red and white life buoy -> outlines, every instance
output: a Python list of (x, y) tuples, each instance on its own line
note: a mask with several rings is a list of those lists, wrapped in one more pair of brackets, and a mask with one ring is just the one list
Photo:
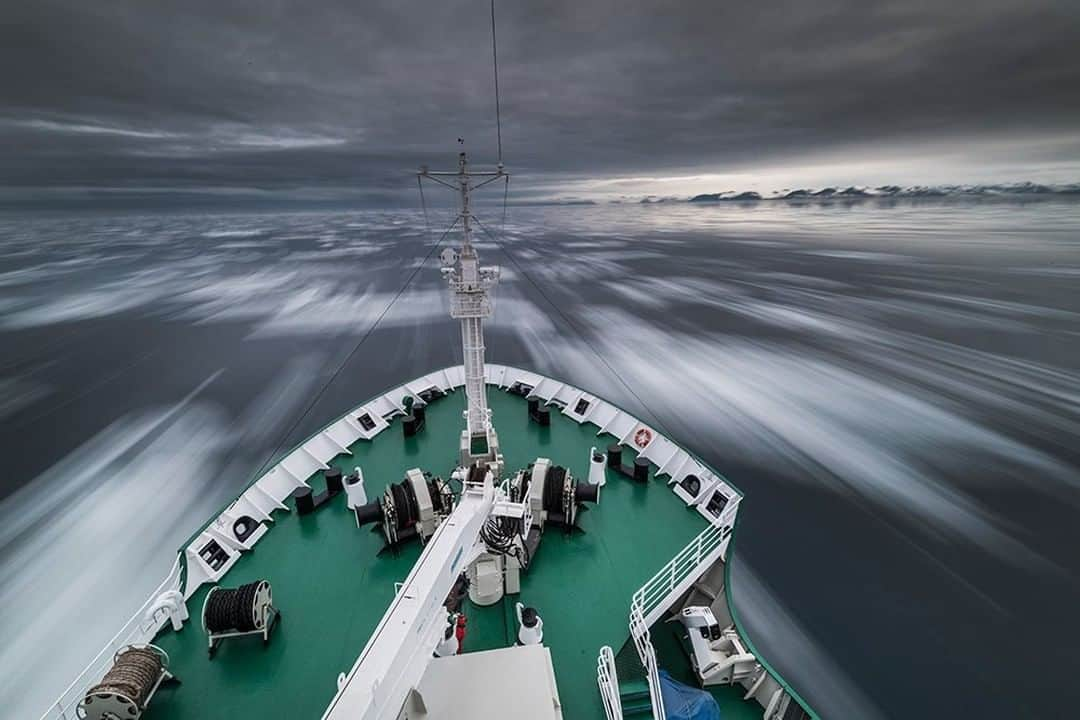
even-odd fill
[(652, 441), (653, 437), (652, 433), (648, 428), (642, 427), (634, 434), (634, 442), (637, 447), (643, 449)]

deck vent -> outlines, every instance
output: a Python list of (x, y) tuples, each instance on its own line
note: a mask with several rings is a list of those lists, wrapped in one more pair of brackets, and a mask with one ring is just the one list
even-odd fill
[(696, 498), (701, 489), (701, 484), (700, 479), (695, 475), (689, 474), (680, 481), (680, 485), (691, 497)]
[(199, 550), (199, 557), (215, 572), (220, 569), (226, 563), (229, 558), (229, 554), (218, 544), (216, 540), (211, 540)]
[(577, 402), (573, 411), (575, 415), (581, 416), (585, 414), (589, 407), (589, 401), (583, 398)]
[(728, 501), (727, 497), (719, 490), (716, 490), (713, 494), (706, 508), (709, 513), (715, 517), (719, 517)]
[(249, 516), (245, 515), (237, 519), (233, 524), (233, 533), (239, 542), (243, 542), (252, 535), (258, 526), (258, 522)]
[(447, 394), (439, 388), (429, 388), (419, 393), (419, 397), (425, 402), (430, 404), (434, 400), (444, 397)]
[(520, 382), (516, 382), (508, 388), (508, 392), (522, 397), (526, 397), (533, 391), (533, 386)]
[(372, 431), (375, 427), (375, 423), (369, 414), (365, 413), (357, 418), (357, 420), (365, 431)]

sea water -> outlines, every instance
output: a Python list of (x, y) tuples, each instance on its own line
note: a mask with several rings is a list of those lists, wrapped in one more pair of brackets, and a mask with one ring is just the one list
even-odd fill
[[(1080, 703), (1075, 676), (1080, 582), (1080, 202), (1043, 202), (677, 203), (511, 208), (504, 226), (499, 210), (480, 214), (492, 235), (477, 238), (484, 262), (502, 266), (496, 314), (488, 329), (488, 360), (535, 369), (599, 393), (662, 429), (728, 476), (745, 493), (732, 576), (735, 603), (757, 647), (824, 717), (1052, 717)], [(432, 246), (445, 225), (445, 211), (434, 213), (430, 235), (419, 212), (390, 210), (277, 214), (2, 214), (0, 224), (0, 703), (13, 718), (36, 718), (161, 581), (186, 537), (243, 487), (264, 463), (359, 402), (412, 377), (459, 362), (460, 350)]]

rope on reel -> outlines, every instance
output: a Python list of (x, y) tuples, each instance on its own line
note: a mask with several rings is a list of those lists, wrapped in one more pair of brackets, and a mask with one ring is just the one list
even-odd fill
[(256, 595), (262, 586), (269, 586), (261, 580), (233, 589), (218, 588), (211, 593), (207, 600), (205, 619), (208, 631), (223, 631), (236, 630), (245, 632), (260, 629), (262, 620), (258, 616), (258, 609), (255, 605)]
[(264, 643), (268, 642), (270, 629), (276, 618), (281, 614), (272, 606), (272, 595), (269, 583), (264, 580), (257, 580), (234, 589), (218, 587), (211, 589), (204, 602), (202, 619), (204, 628), (208, 634), (209, 656), (213, 657), (220, 639), (252, 634), (259, 634), (263, 636)]
[(139, 718), (161, 682), (172, 677), (167, 671), (168, 657), (163, 650), (152, 645), (132, 645), (119, 650), (114, 657), (114, 663), (99, 683), (88, 689), (77, 710), (78, 717), (94, 720), (104, 720), (114, 718)]

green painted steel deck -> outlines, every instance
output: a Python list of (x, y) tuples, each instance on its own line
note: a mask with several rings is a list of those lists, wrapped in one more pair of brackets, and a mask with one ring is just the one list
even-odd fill
[[(310, 516), (278, 511), (268, 533), (230, 569), (221, 584), (230, 588), (260, 578), (270, 581), (281, 618), (266, 647), (258, 635), (224, 640), (212, 660), (207, 657), (207, 639), (199, 621), (208, 586), (199, 589), (188, 602), (192, 620), (179, 633), (167, 628), (155, 641), (171, 655), (171, 668), (182, 684), (163, 686), (144, 715), (147, 720), (191, 720), (197, 718), (319, 718), (334, 695), (338, 673), (349, 671), (394, 596), (394, 584), (405, 579), (421, 551), (418, 541), (405, 545), (397, 555), (383, 549), (382, 537), (368, 527), (358, 530), (342, 494)], [(464, 652), (506, 647), (516, 640), (512, 605), (519, 600), (537, 609), (544, 621), (544, 644), (550, 648), (565, 719), (604, 717), (596, 682), (596, 658), (601, 645), (620, 648), (627, 639), (630, 595), (707, 525), (702, 517), (676, 497), (661, 479), (638, 485), (610, 470), (599, 503), (580, 516), (581, 531), (569, 535), (549, 527), (522, 581), (522, 592), (486, 609), (466, 604), (468, 623)], [(369, 498), (376, 498), (389, 482), (399, 482), (413, 466), (447, 478), (456, 463), (465, 394), (457, 392), (428, 404), (426, 427), (416, 436), (405, 439), (397, 421), (371, 441), (360, 440), (332, 462), (346, 473), (361, 465)], [(614, 438), (596, 435), (595, 425), (581, 425), (554, 411), (549, 428), (530, 423), (524, 398), (489, 387), (489, 400), (509, 474), (542, 456), (566, 467), (583, 482), (587, 475), (590, 447), (605, 448)], [(692, 681), (689, 663), (658, 627), (660, 662), (677, 680)], [(759, 705), (743, 702), (738, 689), (715, 690), (725, 720), (762, 716)], [(321, 473), (309, 480), (316, 491), (321, 490)]]

